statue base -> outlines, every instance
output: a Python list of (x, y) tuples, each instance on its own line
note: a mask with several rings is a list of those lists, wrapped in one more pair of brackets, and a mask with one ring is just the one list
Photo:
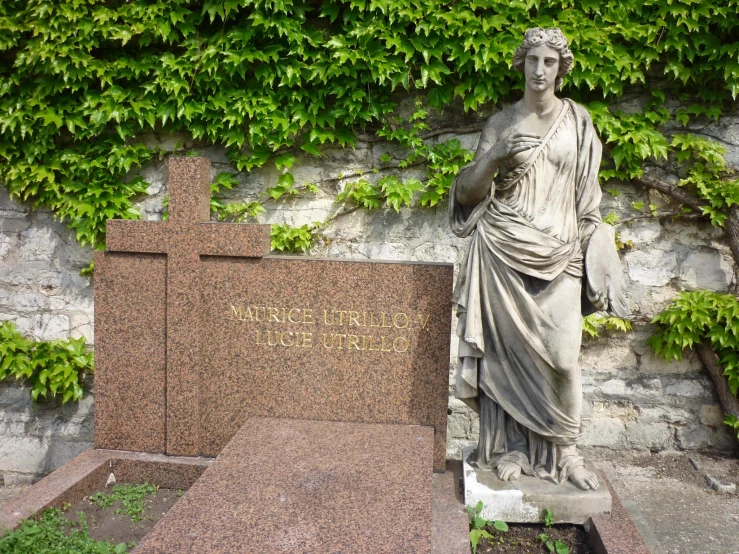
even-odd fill
[[(463, 450), (463, 480), (466, 506), (474, 506), (481, 500), (484, 506), (481, 516), (489, 520), (499, 520), (511, 523), (532, 523), (543, 522), (545, 508), (552, 511), (555, 523), (585, 524), (591, 516), (611, 514), (611, 495), (604, 482), (600, 478), (600, 488), (596, 491), (579, 489), (569, 482), (559, 485), (534, 477), (522, 475), (515, 481), (501, 481), (494, 471), (474, 468), (468, 461), (475, 448), (469, 446)], [(591, 464), (585, 463), (588, 469), (597, 473)]]

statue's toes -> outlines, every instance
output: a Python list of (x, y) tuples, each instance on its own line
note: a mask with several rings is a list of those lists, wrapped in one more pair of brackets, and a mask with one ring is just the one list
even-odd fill
[(574, 477), (570, 480), (575, 486), (582, 490), (587, 490), (591, 488), (587, 482), (587, 480), (579, 477)]
[(586, 482), (591, 490), (598, 490), (599, 488), (599, 484), (597, 478), (594, 476), (592, 476), (588, 478), (587, 477)]

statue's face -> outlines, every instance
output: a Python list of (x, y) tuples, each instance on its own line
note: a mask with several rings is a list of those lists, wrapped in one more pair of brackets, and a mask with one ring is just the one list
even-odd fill
[(559, 52), (544, 44), (529, 49), (526, 56), (524, 67), (524, 71), (527, 88), (536, 91), (543, 91), (549, 88), (554, 88), (559, 68), (560, 59)]

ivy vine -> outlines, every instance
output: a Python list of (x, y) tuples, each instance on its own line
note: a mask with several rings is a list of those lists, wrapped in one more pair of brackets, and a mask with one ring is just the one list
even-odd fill
[[(238, 171), (253, 169), (295, 147), (319, 156), (323, 145), (352, 145), (358, 129), (383, 132), (388, 139), (398, 139), (392, 121), (397, 90), (423, 90), (430, 107), (440, 109), (459, 97), (468, 111), (503, 99), (522, 82), (508, 64), (524, 30), (533, 25), (562, 27), (577, 54), (567, 93), (585, 103), (622, 96), (626, 86), (635, 85), (680, 97), (687, 106), (673, 115), (685, 124), (693, 116), (717, 117), (739, 89), (739, 47), (733, 38), (737, 30), (737, 0), (615, 1), (474, 0), (466, 3), (433, 0), (422, 5), (408, 0), (296, 0), (150, 1), (5, 0), (0, 6), (0, 164), (4, 184), (13, 196), (52, 210), (73, 228), (80, 243), (102, 247), (106, 218), (138, 218), (132, 199), (147, 189), (142, 179), (125, 179), (131, 169), (140, 167), (157, 154), (136, 139), (146, 133), (181, 131), (204, 142), (225, 145)], [(616, 174), (640, 175), (630, 156), (643, 161), (666, 150), (650, 113), (651, 128), (626, 117), (611, 116), (591, 104), (598, 126), (614, 143)], [(404, 183), (411, 193), (389, 180), (371, 193), (388, 198), (392, 207), (407, 205), (409, 196), (418, 191), (428, 206), (440, 201), (446, 191), (444, 185), (432, 179), (425, 183)]]
[[(314, 184), (296, 182), (290, 171), (299, 152), (318, 157), (326, 146), (352, 146), (358, 138), (394, 141), (405, 147), (408, 156), (393, 166), (388, 156), (380, 159), (382, 175), (354, 176), (336, 198), (347, 210), (436, 206), (444, 200), (455, 172), (471, 158), (458, 141), (432, 142), (444, 130), (428, 128), (429, 113), (457, 102), (469, 112), (513, 98), (523, 79), (509, 64), (524, 31), (534, 25), (561, 27), (576, 55), (572, 73), (566, 77), (564, 94), (588, 106), (607, 148), (601, 180), (628, 180), (676, 199), (678, 208), (668, 213), (652, 208), (637, 217), (700, 217), (725, 230), (735, 261), (739, 261), (739, 181), (725, 163), (720, 145), (688, 132), (693, 120), (716, 119), (732, 107), (739, 90), (739, 0), (472, 0), (468, 2), (393, 0), (127, 0), (2, 0), (0, 10), (0, 173), (10, 196), (51, 210), (73, 229), (79, 242), (97, 248), (104, 247), (106, 219), (141, 217), (133, 203), (148, 187), (135, 171), (163, 152), (147, 147), (146, 134), (180, 132), (204, 144), (222, 145), (239, 172), (274, 163), (280, 174), (279, 181), (254, 202), (225, 201), (221, 194), (236, 185), (235, 177), (221, 174), (212, 185), (214, 218), (239, 222), (260, 215), (264, 203), (315, 191)], [(273, 225), (272, 245), (277, 250), (303, 251), (332, 219), (299, 227)], [(652, 93), (649, 101), (634, 111), (610, 108), (630, 90)], [(398, 98), (409, 93), (420, 99), (411, 118), (398, 117)], [(399, 172), (413, 163), (426, 168), (426, 179), (402, 179)], [(614, 226), (628, 222), (608, 216)], [(474, 121), (468, 130), (482, 127)]]
[(24, 337), (11, 321), (5, 321), (0, 326), (0, 380), (23, 380), (30, 384), (30, 393), (33, 400), (59, 398), (62, 404), (81, 399), (83, 395), (81, 380), (83, 374), (93, 372), (93, 353), (87, 351), (84, 338), (46, 341), (34, 341)]

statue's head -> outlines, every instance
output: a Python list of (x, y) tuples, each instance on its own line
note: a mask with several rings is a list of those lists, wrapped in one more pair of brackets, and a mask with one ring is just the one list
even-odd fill
[[(556, 90), (560, 89), (562, 82), (562, 77), (572, 69), (574, 57), (568, 46), (568, 42), (561, 30), (557, 28), (541, 28), (537, 27), (526, 31), (523, 41), (514, 53), (513, 62), (513, 68), (526, 74), (527, 84), (531, 78), (532, 65), (536, 62), (533, 55), (529, 56), (530, 51), (538, 57), (543, 55), (547, 63), (541, 70), (545, 72), (550, 71), (554, 72), (554, 58), (558, 58), (556, 62), (556, 74), (554, 84)], [(529, 66), (526, 65), (529, 59)]]

